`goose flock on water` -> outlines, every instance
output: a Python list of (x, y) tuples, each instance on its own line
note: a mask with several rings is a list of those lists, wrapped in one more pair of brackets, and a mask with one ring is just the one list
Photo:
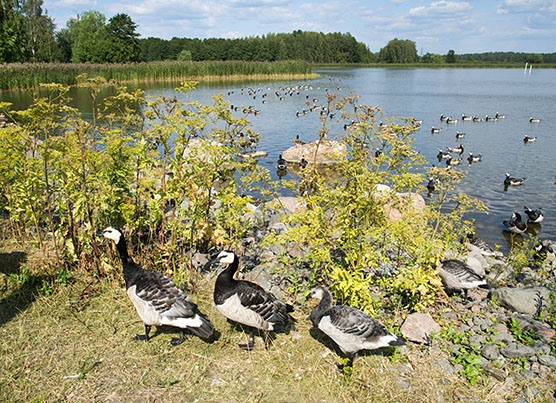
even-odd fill
[[(511, 218), (503, 221), (504, 228), (511, 234), (520, 234), (525, 233), (532, 225), (537, 225), (545, 218), (540, 209), (529, 209), (525, 207), (525, 220), (522, 220), (520, 212), (512, 212)], [(461, 164), (462, 155), (464, 150), (464, 145), (461, 143), (455, 146), (447, 146), (445, 151), (441, 148), (436, 156), (439, 163), (445, 161), (446, 167), (451, 168)], [(506, 115), (496, 112), (494, 116), (485, 115), (484, 117), (461, 113), (461, 121), (484, 122), (495, 122), (501, 119), (505, 119)], [(506, 173), (503, 182), (505, 192), (511, 187), (518, 187), (524, 184), (526, 177), (522, 177), (514, 176), (510, 173)], [(439, 178), (429, 177), (426, 187), (428, 192), (429, 196), (438, 188)], [(469, 165), (482, 161), (482, 155), (474, 153), (470, 151), (467, 158), (467, 161)], [(522, 138), (525, 145), (537, 142), (537, 136), (533, 136), (527, 134)], [(457, 119), (452, 119), (449, 115), (441, 114), (440, 121), (447, 123), (456, 120), (452, 123), (457, 123)], [(466, 133), (456, 131), (456, 141), (460, 142), (466, 137)], [(541, 118), (531, 117), (527, 121), (532, 124), (537, 124), (541, 122)], [(440, 133), (442, 128), (433, 126), (431, 130), (432, 134)], [(554, 183), (556, 186), (556, 179)]]

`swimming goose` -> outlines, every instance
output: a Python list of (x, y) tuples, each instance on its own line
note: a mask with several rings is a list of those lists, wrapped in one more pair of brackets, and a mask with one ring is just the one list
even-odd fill
[(535, 142), (537, 138), (538, 137), (530, 137), (527, 135), (525, 135), (524, 140), (523, 138), (524, 143), (528, 143)]
[(461, 120), (464, 121), (468, 121), (472, 120), (473, 117), (470, 115), (466, 115), (463, 113), (462, 112)]
[(489, 117), (487, 114), (485, 117), (485, 121), (488, 122), (493, 122), (497, 121), (497, 118), (495, 117)]
[(440, 116), (440, 121), (444, 121), (448, 120), (448, 117), (442, 114)]
[(509, 220), (505, 220), (503, 221), (503, 225), (511, 232), (520, 234), (521, 233), (525, 232), (527, 229), (527, 225), (522, 219), (520, 214), (516, 212), (514, 212), (511, 219)]
[(371, 350), (389, 346), (400, 346), (405, 344), (405, 338), (393, 334), (386, 330), (384, 326), (367, 314), (360, 310), (349, 306), (343, 305), (332, 306), (332, 298), (330, 293), (325, 287), (316, 287), (310, 292), (309, 297), (320, 300), (319, 304), (311, 311), (310, 318), (313, 325), (332, 339), (338, 346), (348, 359), (347, 367), (352, 367), (354, 358), (359, 351), (364, 350)]
[(443, 129), (439, 128), (433, 127), (431, 129), (431, 134), (441, 133), (439, 132)]
[(482, 157), (481, 155), (475, 155), (471, 152), (469, 152), (469, 155), (467, 159), (470, 165), (473, 162), (480, 162)]
[(449, 124), (456, 124), (458, 120), (456, 119), (452, 119), (451, 117), (447, 119), (446, 118), (446, 123)]
[(464, 151), (464, 146), (462, 143), (460, 146), (456, 147), (447, 147), (447, 150), (451, 153), (457, 153), (461, 155)]
[(102, 231), (101, 235), (114, 241), (122, 262), (124, 278), (128, 295), (144, 324), (145, 334), (135, 336), (134, 341), (148, 341), (151, 327), (165, 325), (172, 326), (180, 328), (180, 337), (171, 339), (171, 344), (175, 346), (181, 344), (184, 340), (183, 329), (187, 329), (192, 333), (204, 339), (208, 339), (212, 334), (214, 329), (212, 324), (200, 315), (195, 304), (191, 302), (189, 297), (168, 277), (159, 272), (148, 271), (136, 264), (128, 254), (125, 240), (121, 231), (111, 226)]
[(537, 118), (530, 117), (529, 122), (532, 123), (540, 123), (541, 119)]
[(435, 191), (436, 189), (436, 184), (439, 183), (439, 180), (433, 177), (430, 177), (426, 187), (427, 187), (428, 194), (429, 193), (431, 193)]
[(459, 159), (455, 159), (451, 156), (447, 159), (446, 160), (446, 166), (456, 166), (461, 164), (461, 160)]
[(277, 170), (286, 170), (287, 168), (287, 163), (285, 159), (284, 160), (281, 153), (279, 156), (279, 158), (276, 166)]
[(438, 159), (440, 163), (441, 160), (451, 158), (451, 156), (449, 152), (442, 151), (440, 148), (439, 151), (437, 155), (437, 159)]
[(443, 283), (447, 289), (463, 291), (466, 299), (468, 298), (468, 290), (479, 287), (488, 288), (487, 283), (483, 276), (476, 273), (469, 265), (462, 261), (454, 259), (449, 259), (441, 262), (437, 269)]
[(528, 223), (539, 223), (543, 221), (544, 220), (544, 216), (540, 209), (530, 209), (526, 207), (528, 206), (524, 206), (524, 211), (525, 213), (528, 217)]
[(254, 328), (269, 332), (285, 328), (291, 318), (288, 312), (293, 312), (293, 307), (279, 300), (271, 293), (265, 290), (257, 284), (247, 281), (234, 279), (234, 275), (238, 269), (239, 259), (235, 253), (227, 251), (222, 251), (217, 258), (222, 264), (228, 264), (228, 267), (219, 274), (216, 281), (214, 291), (214, 300), (216, 307), (224, 316), (233, 321), (252, 328), (249, 344), (241, 344), (238, 346), (248, 352), (254, 347)]
[(483, 118), (475, 116), (474, 115), (472, 119), (474, 123), (475, 122), (482, 122), (483, 120)]
[(462, 133), (458, 131), (457, 133), (456, 131), (456, 139), (463, 139), (465, 137), (465, 133)]
[(496, 111), (495, 118), (500, 119), (505, 119), (506, 117), (506, 115), (500, 114), (497, 112)]
[(524, 181), (526, 178), (525, 177), (521, 178), (515, 178), (511, 177), (509, 173), (506, 173), (506, 176), (504, 181), (504, 185), (506, 186), (510, 185), (513, 186), (517, 186), (522, 185)]

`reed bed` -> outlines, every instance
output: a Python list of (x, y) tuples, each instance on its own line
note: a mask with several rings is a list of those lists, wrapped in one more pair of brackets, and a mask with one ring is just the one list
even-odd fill
[(103, 76), (107, 81), (124, 82), (142, 82), (146, 81), (183, 80), (210, 78), (242, 78), (255, 76), (266, 77), (286, 77), (293, 76), (300, 77), (311, 76), (312, 68), (309, 63), (301, 61), (254, 62), (234, 61), (212, 61), (194, 62), (165, 61), (156, 62), (129, 64), (84, 64), (62, 63), (29, 63), (21, 64), (17, 63), (1, 65), (0, 84), (0, 89), (14, 89), (35, 88), (42, 83), (57, 83), (65, 85), (77, 85), (79, 75), (85, 73), (89, 76)]

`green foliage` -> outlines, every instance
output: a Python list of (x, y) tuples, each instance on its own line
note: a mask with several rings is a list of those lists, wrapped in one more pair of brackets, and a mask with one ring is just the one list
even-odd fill
[[(74, 85), (78, 83), (78, 78), (82, 73), (91, 76), (102, 77), (107, 81), (114, 81), (120, 83), (131, 82), (140, 82), (154, 80), (163, 80), (177, 82), (197, 77), (229, 79), (235, 77), (259, 76), (271, 79), (277, 77), (282, 79), (286, 76), (296, 76), (302, 78), (312, 75), (309, 63), (298, 61), (262, 62), (241, 62), (237, 61), (217, 62), (161, 62), (126, 64), (80, 64), (76, 63), (58, 64), (45, 64), (41, 63), (27, 64), (10, 64), (3, 67), (2, 75), (0, 75), (0, 89), (23, 88), (38, 88), (40, 83), (59, 83), (65, 85)], [(63, 30), (65, 39), (67, 34)]]
[(476, 384), (483, 374), (484, 372), (481, 367), (482, 360), (480, 354), (480, 346), (469, 341), (470, 331), (467, 331), (463, 333), (457, 331), (451, 326), (442, 328), (439, 337), (448, 341), (456, 345), (460, 346), (458, 350), (451, 351), (453, 356), (452, 361), (453, 364), (459, 364), (463, 367), (460, 372), (461, 375), (465, 376), (469, 383), (473, 385)]
[(456, 62), (456, 58), (455, 51), (453, 50), (449, 50), (445, 57), (446, 64), (447, 63), (454, 63)]
[[(337, 100), (335, 95), (329, 93), (328, 110), (342, 116), (348, 122), (355, 122), (346, 129), (341, 142), (347, 146), (347, 155), (339, 159), (332, 172), (310, 165), (301, 172), (300, 182), (292, 184), (292, 191), (296, 192), (305, 209), (290, 217), (291, 230), (281, 236), (283, 243), (294, 242), (308, 248), (307, 264), (315, 274), (315, 281), (330, 283), (338, 301), (372, 312), (382, 303), (406, 307), (413, 310), (422, 310), (435, 301), (441, 289), (441, 283), (434, 268), (441, 258), (445, 249), (459, 247), (458, 239), (468, 225), (462, 225), (462, 215), (481, 204), (462, 195), (450, 195), (450, 191), (461, 177), (446, 170), (436, 170), (434, 175), (443, 176), (443, 189), (429, 207), (419, 203), (418, 193), (423, 191), (425, 160), (412, 147), (412, 135), (417, 129), (412, 119), (405, 119), (400, 123), (388, 118), (385, 124), (378, 126), (378, 120), (384, 120), (383, 113), (379, 108), (360, 105), (355, 94)], [(380, 287), (389, 298), (385, 301), (375, 301), (371, 294), (371, 284)], [(320, 146), (328, 130), (325, 117), (322, 124)], [(384, 276), (381, 272), (382, 265), (392, 265), (393, 272)], [(314, 162), (315, 156), (308, 156), (308, 160)], [(379, 156), (375, 157), (376, 150), (382, 151)], [(448, 213), (439, 213), (444, 208)]]
[(510, 318), (507, 323), (509, 329), (511, 333), (517, 341), (523, 344), (528, 345), (534, 345), (534, 340), (535, 334), (533, 330), (531, 329), (526, 332), (523, 332), (522, 327), (518, 320), (514, 318)]
[(167, 40), (151, 37), (139, 40), (144, 61), (172, 60), (186, 60), (179, 57), (184, 48), (191, 53), (191, 61), (222, 60), (265, 61), (290, 60), (302, 60), (313, 63), (367, 63), (375, 61), (375, 57), (365, 44), (358, 42), (350, 33), (326, 33), (308, 32), (297, 30), (292, 33), (282, 33), (235, 39), (213, 38), (204, 39), (190, 38), (174, 38)]
[(378, 52), (378, 61), (388, 63), (413, 63), (419, 60), (417, 53), (415, 42), (408, 40), (400, 40), (396, 38), (388, 42), (389, 43)]

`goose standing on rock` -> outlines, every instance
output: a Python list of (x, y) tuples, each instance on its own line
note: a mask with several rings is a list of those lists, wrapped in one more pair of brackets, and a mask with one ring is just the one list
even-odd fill
[(405, 344), (405, 338), (393, 334), (386, 330), (384, 326), (367, 314), (360, 310), (349, 306), (343, 305), (332, 306), (332, 298), (330, 293), (325, 287), (316, 287), (310, 292), (309, 297), (321, 300), (319, 304), (311, 311), (310, 318), (314, 326), (331, 338), (338, 346), (348, 359), (347, 367), (352, 367), (354, 358), (359, 351), (364, 350), (371, 350), (389, 346), (400, 346)]
[(125, 240), (121, 231), (112, 227), (107, 227), (100, 235), (114, 241), (122, 262), (124, 278), (128, 295), (144, 324), (145, 334), (136, 336), (133, 340), (138, 341), (148, 341), (151, 327), (165, 325), (172, 326), (180, 328), (180, 337), (171, 339), (171, 344), (175, 346), (181, 344), (184, 340), (183, 329), (187, 329), (192, 333), (204, 339), (208, 339), (212, 335), (214, 328), (210, 322), (198, 313), (197, 307), (171, 279), (161, 273), (146, 270), (134, 262), (128, 254)]
[(449, 259), (441, 262), (437, 269), (443, 283), (447, 289), (463, 291), (466, 299), (468, 298), (468, 290), (479, 287), (488, 288), (488, 285), (483, 276), (475, 272), (469, 265), (462, 261), (454, 259)]
[[(227, 251), (222, 251), (217, 258), (221, 262), (229, 266), (219, 274), (216, 281), (214, 291), (214, 300), (216, 307), (224, 316), (233, 321), (250, 327), (262, 330), (266, 333), (278, 330), (283, 330), (293, 318), (288, 313), (293, 311), (293, 307), (279, 300), (271, 293), (265, 290), (257, 284), (247, 281), (234, 279), (234, 275), (238, 269), (239, 259), (235, 253)], [(252, 350), (254, 343), (254, 331), (251, 331), (249, 344), (240, 344), (239, 347), (247, 351)]]

